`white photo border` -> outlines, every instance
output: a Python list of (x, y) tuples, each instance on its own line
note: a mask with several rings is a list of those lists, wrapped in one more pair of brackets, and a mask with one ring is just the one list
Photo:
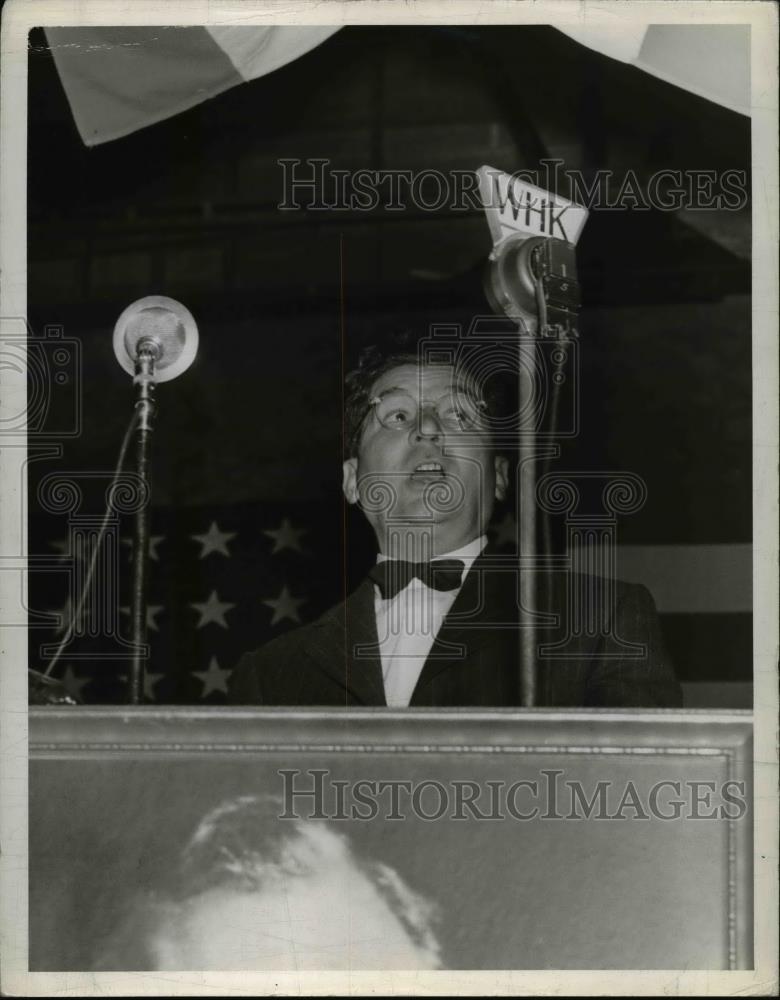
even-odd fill
[[(321, 973), (29, 973), (28, 968), (27, 884), (27, 636), (24, 627), (6, 629), (0, 647), (0, 878), (0, 923), (2, 986), (4, 994), (37, 996), (164, 995), (460, 995), (768, 995), (777, 991), (778, 834), (777, 677), (778, 621), (778, 295), (777, 6), (770, 2), (694, 0), (602, 0), (597, 4), (565, 0), (475, 0), (416, 0), (401, 4), (391, 0), (233, 0), (167, 0), (132, 0), (7, 0), (2, 13), (2, 83), (0, 111), (0, 324), (26, 315), (27, 67), (29, 30), (46, 25), (134, 25), (295, 24), (618, 24), (627, 22), (751, 24), (752, 220), (753, 425), (755, 824), (755, 970), (745, 971), (537, 971)], [(0, 570), (5, 553), (24, 553), (25, 537), (21, 486), (26, 451), (24, 440), (4, 442), (0, 454)], [(26, 387), (24, 373), (1, 370), (0, 407), (14, 413), (23, 409)], [(18, 609), (25, 576), (21, 570), (0, 572), (0, 610)]]

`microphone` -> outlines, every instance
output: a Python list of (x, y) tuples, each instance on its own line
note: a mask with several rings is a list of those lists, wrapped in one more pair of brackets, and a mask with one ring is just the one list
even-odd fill
[(588, 216), (588, 210), (554, 193), (532, 185), (519, 174), (508, 174), (483, 165), (477, 171), (480, 192), (493, 244), (483, 282), (487, 298), (495, 314), (508, 316), (522, 332), (536, 338), (576, 338), (578, 334), (578, 313), (580, 305), (580, 291), (577, 279), (575, 248)]
[[(486, 296), (495, 314), (507, 317), (518, 326), (517, 351), (518, 373), (518, 415), (532, 410), (536, 404), (531, 386), (537, 376), (544, 376), (543, 391), (550, 394), (550, 417), (547, 435), (554, 440), (556, 415), (563, 367), (572, 344), (578, 339), (579, 285), (577, 281), (575, 247), (588, 215), (587, 209), (528, 182), (521, 173), (510, 175), (485, 165), (477, 170), (479, 189), (493, 244), (483, 280)], [(537, 624), (529, 608), (537, 607), (537, 570), (520, 575), (520, 627), (518, 635), (521, 698), (523, 707), (534, 707), (537, 697)], [(524, 469), (519, 484), (519, 552), (537, 554), (536, 493), (538, 452), (536, 441), (518, 420), (518, 469)], [(545, 549), (549, 552), (549, 525), (544, 523)], [(530, 382), (519, 377), (523, 371), (531, 375)], [(544, 357), (549, 354), (552, 371), (547, 368)], [(548, 464), (553, 453), (550, 449), (545, 460)]]
[(143, 355), (153, 362), (153, 382), (163, 382), (172, 380), (189, 368), (197, 353), (199, 339), (197, 326), (192, 315), (186, 307), (176, 300), (165, 296), (150, 295), (131, 303), (122, 313), (116, 323), (113, 335), (114, 352), (121, 367), (135, 377), (139, 360)]
[(519, 232), (506, 237), (493, 251), (489, 257), (483, 281), (484, 292), (495, 314), (505, 314), (522, 329), (538, 337), (555, 338), (576, 338), (578, 334), (578, 314), (580, 303), (580, 289), (577, 279), (575, 250), (573, 245), (556, 238), (529, 237)]
[[(181, 303), (169, 297), (152, 295), (131, 303), (121, 314), (114, 328), (113, 341), (114, 352), (122, 368), (132, 376), (135, 393), (134, 416), (130, 426), (136, 433), (136, 469), (139, 480), (148, 485), (150, 481), (150, 444), (156, 410), (155, 391), (157, 382), (170, 381), (187, 370), (195, 359), (198, 346), (198, 330), (193, 316)], [(133, 540), (132, 593), (131, 598), (131, 634), (133, 656), (128, 678), (128, 699), (131, 704), (140, 704), (143, 699), (145, 662), (149, 654), (146, 639), (147, 571), (149, 540), (149, 504), (143, 504), (136, 510)]]

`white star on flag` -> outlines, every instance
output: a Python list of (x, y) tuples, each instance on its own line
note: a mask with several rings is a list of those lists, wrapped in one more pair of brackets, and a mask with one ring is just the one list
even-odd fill
[(212, 622), (218, 624), (227, 629), (228, 626), (225, 620), (225, 613), (236, 606), (232, 603), (220, 602), (216, 591), (212, 591), (206, 602), (202, 603), (191, 602), (190, 606), (197, 610), (201, 617), (196, 627), (199, 629)]
[(262, 602), (273, 609), (274, 613), (272, 617), (271, 624), (273, 625), (287, 618), (299, 624), (301, 620), (297, 610), (299, 605), (304, 604), (307, 598), (296, 598), (292, 596), (286, 585), (283, 586), (278, 598), (274, 599), (267, 599)]
[(204, 534), (196, 534), (189, 536), (201, 544), (202, 549), (198, 559), (203, 559), (214, 551), (228, 557), (230, 556), (227, 546), (227, 542), (236, 537), (236, 533), (221, 532), (216, 522), (212, 521), (208, 531)]
[(282, 522), (279, 528), (274, 530), (264, 530), (263, 533), (274, 540), (272, 555), (287, 548), (296, 551), (303, 552), (300, 543), (300, 536), (306, 533), (307, 529), (300, 529), (294, 528), (289, 519), (283, 518)]
[(494, 544), (498, 546), (506, 544), (516, 546), (517, 544), (517, 527), (515, 519), (511, 513), (507, 511), (501, 521), (490, 530), (494, 537)]
[(156, 700), (154, 689), (157, 683), (163, 678), (164, 674), (145, 670), (143, 679), (144, 695), (148, 700), (152, 701)]
[[(165, 535), (153, 535), (149, 537), (148, 552), (149, 558), (155, 561), (159, 561), (159, 557), (157, 551), (157, 546), (165, 540)], [(129, 557), (132, 558), (133, 538), (122, 538), (121, 543), (130, 549)]]
[[(159, 631), (159, 627), (156, 621), (156, 617), (160, 612), (164, 610), (164, 606), (150, 605), (148, 604), (146, 608), (146, 627), (150, 630)], [(121, 613), (129, 616), (131, 612), (129, 606), (124, 606), (119, 608)]]
[(81, 692), (83, 688), (91, 679), (90, 677), (81, 677), (75, 674), (71, 665), (68, 663), (62, 676), (62, 684), (68, 695), (69, 695), (77, 701), (81, 701)]
[(201, 680), (204, 686), (201, 695), (204, 698), (209, 695), (212, 691), (220, 691), (227, 694), (227, 678), (231, 672), (229, 669), (224, 669), (220, 668), (216, 657), (212, 656), (207, 671), (192, 671), (193, 674)]

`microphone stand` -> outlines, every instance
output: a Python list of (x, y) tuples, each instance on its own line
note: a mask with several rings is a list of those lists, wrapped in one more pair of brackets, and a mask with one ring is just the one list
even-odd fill
[(134, 706), (143, 702), (145, 663), (148, 656), (147, 637), (147, 577), (149, 538), (149, 490), (151, 438), (156, 411), (154, 366), (160, 355), (159, 346), (150, 338), (142, 338), (138, 343), (135, 364), (134, 384), (136, 389), (135, 408), (138, 415), (136, 431), (136, 468), (139, 479), (146, 487), (147, 502), (139, 505), (135, 515), (133, 550), (131, 610), (131, 640), (133, 647), (133, 655), (128, 680), (128, 702)]
[[(518, 453), (519, 475), (518, 562), (520, 574), (520, 607), (518, 644), (521, 703), (523, 707), (533, 707), (537, 704), (538, 684), (536, 626), (539, 560), (537, 556), (537, 460), (543, 456), (552, 457), (553, 453), (538, 447), (535, 434), (523, 431), (522, 414), (533, 411), (533, 386), (530, 378), (526, 397), (523, 391), (523, 371), (534, 372), (537, 366), (535, 354), (536, 339), (578, 337), (576, 319), (580, 302), (574, 246), (555, 238), (528, 237), (517, 233), (495, 246), (489, 257), (484, 283), (487, 298), (497, 315), (505, 315), (518, 326)], [(555, 378), (551, 390), (552, 399), (550, 436), (554, 436), (558, 388)]]
[[(520, 576), (520, 593), (519, 638), (521, 701), (522, 707), (535, 707), (537, 699), (537, 660), (535, 616), (537, 588), (536, 541), (536, 472), (535, 435), (529, 438), (522, 430), (522, 415), (518, 431), (519, 492), (518, 561)], [(518, 415), (525, 414), (527, 401), (522, 397), (524, 356), (527, 363), (527, 370), (532, 372), (535, 361), (535, 345), (532, 337), (524, 344), (522, 326), (518, 332)], [(523, 563), (527, 564), (524, 572)], [(532, 385), (528, 391), (533, 392)]]
[(136, 706), (143, 702), (145, 663), (150, 653), (147, 644), (147, 576), (149, 543), (150, 471), (151, 435), (156, 414), (155, 393), (156, 383), (172, 380), (189, 368), (196, 356), (198, 345), (198, 328), (190, 312), (179, 302), (166, 296), (150, 295), (131, 303), (120, 316), (114, 328), (113, 339), (114, 352), (121, 367), (132, 376), (135, 390), (136, 439), (136, 467), (139, 481), (145, 489), (144, 501), (136, 510), (133, 542), (131, 616), (132, 661), (128, 678), (128, 702)]

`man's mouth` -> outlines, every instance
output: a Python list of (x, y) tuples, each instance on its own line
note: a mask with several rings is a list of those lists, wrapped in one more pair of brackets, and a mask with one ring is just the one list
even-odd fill
[(440, 478), (446, 475), (445, 471), (441, 463), (434, 461), (429, 461), (418, 464), (412, 472), (412, 478)]

